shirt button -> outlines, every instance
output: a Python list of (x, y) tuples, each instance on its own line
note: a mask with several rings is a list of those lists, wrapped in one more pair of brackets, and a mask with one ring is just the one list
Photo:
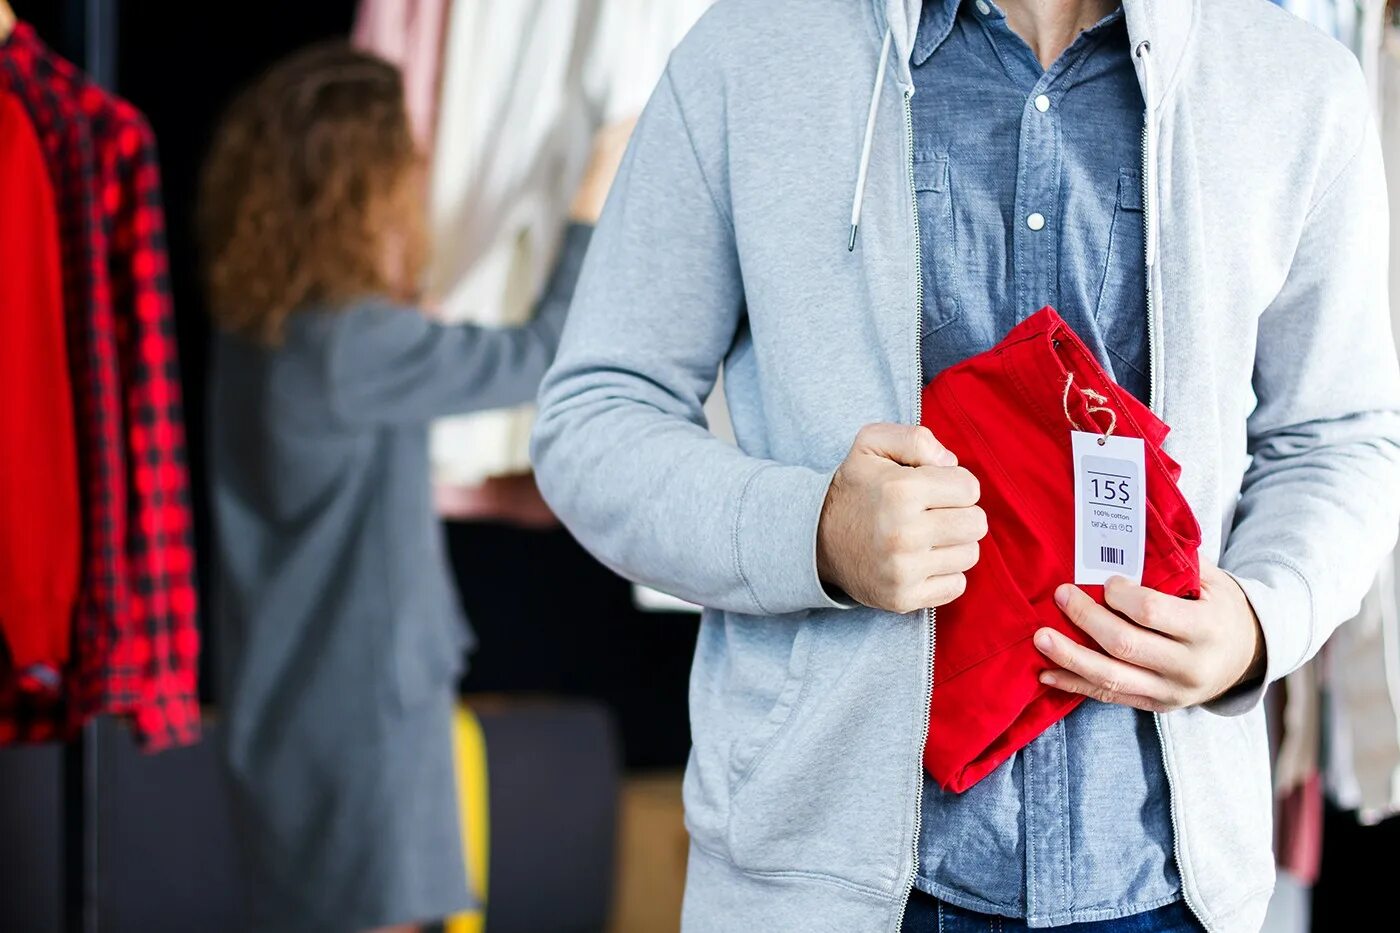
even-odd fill
[(1027, 226), (1033, 231), (1040, 231), (1045, 225), (1045, 218), (1040, 212), (1033, 212), (1027, 216), (1026, 221)]
[(1035, 107), (1039, 112), (1044, 113), (1050, 109), (1051, 101), (1047, 95), (1042, 94), (1035, 97), (1034, 102)]
[(991, 14), (991, 6), (984, 0), (977, 0), (976, 5), (977, 10), (984, 16)]

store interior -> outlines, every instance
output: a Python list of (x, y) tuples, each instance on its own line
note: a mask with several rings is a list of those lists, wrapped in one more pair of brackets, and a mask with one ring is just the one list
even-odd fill
[[(455, 579), (479, 643), (460, 687), (480, 760), (475, 795), (462, 804), (488, 816), (474, 878), (486, 907), (454, 929), (488, 929), (494, 933), (648, 933), (677, 929), (687, 847), (679, 787), (689, 748), (686, 691), (699, 614), (641, 593), (595, 560), (558, 524), (485, 518), (444, 522)], [(243, 900), (233, 851), (238, 830), (230, 815), (215, 753), (222, 700), (215, 686), (219, 643), (207, 611), (199, 612), (198, 700), (203, 722), (200, 739), (155, 752), (143, 749), (123, 716), (92, 715), (70, 734), (0, 747), (0, 929), (26, 933), (221, 933), (239, 930)], [(198, 265), (193, 211), (200, 169), (216, 122), (236, 90), (288, 53), (319, 40), (349, 37), (357, 14), (356, 0), (216, 4), (145, 0), (12, 0), (13, 12), (52, 48), (146, 115), (158, 145), (192, 513), (196, 587), (201, 596), (217, 585), (211, 560), (205, 418), (211, 333)], [(1324, 733), (1292, 807), (1295, 835), (1279, 834), (1287, 892), (1270, 924), (1276, 931), (1335, 930), (1356, 906), (1384, 896), (1400, 846), (1400, 820), (1359, 813), (1327, 792)], [(1378, 61), (1400, 62), (1400, 27), (1386, 25), (1384, 34), (1365, 39)], [(1382, 83), (1378, 91), (1384, 126), (1400, 122), (1400, 80)], [(1278, 690), (1277, 719), (1285, 724), (1286, 689)]]

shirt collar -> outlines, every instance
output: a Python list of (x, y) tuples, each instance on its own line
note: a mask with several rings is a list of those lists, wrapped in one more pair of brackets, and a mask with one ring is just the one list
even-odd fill
[(924, 0), (918, 29), (911, 57), (911, 63), (913, 67), (921, 66), (946, 39), (951, 32), (957, 16), (962, 0)]
[[(950, 35), (960, 10), (965, 11), (968, 15), (987, 20), (1005, 20), (1005, 14), (994, 0), (924, 0), (920, 21), (910, 62), (915, 67), (921, 66)], [(1122, 4), (1084, 33), (1094, 34), (1124, 19), (1125, 14)]]

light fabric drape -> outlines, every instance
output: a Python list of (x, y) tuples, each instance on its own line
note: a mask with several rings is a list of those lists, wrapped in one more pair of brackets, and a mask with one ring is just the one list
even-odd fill
[[(448, 21), (432, 172), (430, 214), (435, 254), (427, 280), (428, 293), (447, 320), (506, 326), (526, 321), (554, 263), (572, 197), (588, 160), (594, 134), (602, 126), (638, 115), (664, 68), (669, 52), (703, 11), (710, 0), (477, 0), (454, 3)], [(530, 407), (443, 420), (435, 426), (432, 443), (434, 478), (444, 485), (474, 485), (487, 477), (528, 471), (528, 439), (533, 417)]]

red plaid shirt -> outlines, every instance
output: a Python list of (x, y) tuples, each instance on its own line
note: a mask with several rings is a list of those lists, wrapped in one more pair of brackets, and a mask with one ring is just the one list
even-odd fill
[(49, 164), (58, 206), (84, 507), (83, 582), (62, 702), (52, 704), (17, 691), (8, 676), (0, 686), (0, 741), (44, 741), (73, 734), (92, 714), (109, 713), (128, 715), (143, 746), (152, 750), (195, 740), (199, 732), (193, 543), (174, 323), (154, 136), (143, 116), (47, 49), (26, 24), (19, 24), (0, 50), (0, 84), (15, 93), (33, 120)]

